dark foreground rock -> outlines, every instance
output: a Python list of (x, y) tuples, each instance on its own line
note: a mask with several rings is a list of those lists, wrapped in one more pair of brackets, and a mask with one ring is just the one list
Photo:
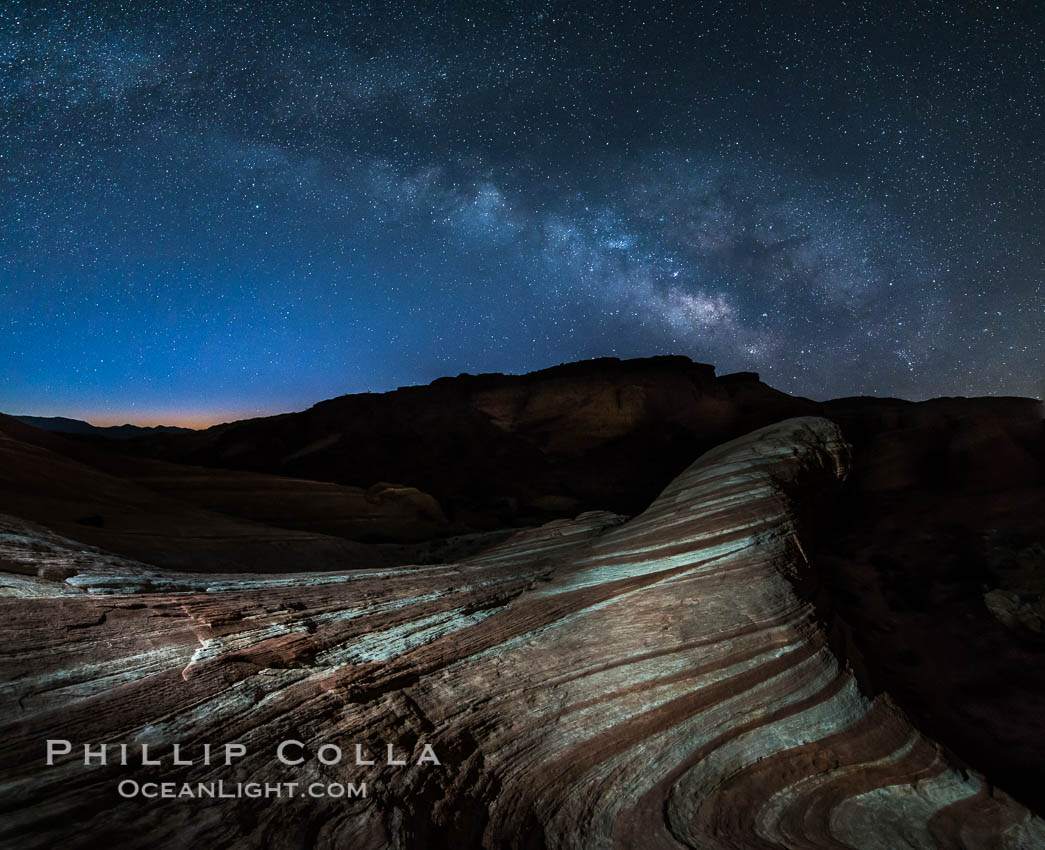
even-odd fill
[[(852, 468), (852, 454), (837, 426), (821, 418), (791, 419), (711, 450), (670, 483), (648, 508), (632, 520), (601, 511), (527, 530), (483, 554), (453, 564), (269, 576), (174, 574), (97, 552), (12, 519), (1, 536), (5, 597), (0, 604), (0, 665), (4, 670), (0, 838), (10, 846), (35, 847), (587, 847), (811, 848), (1032, 847), (1045, 845), (1044, 822), (918, 730), (887, 694), (877, 692), (849, 656), (846, 629), (810, 556), (808, 509), (838, 495)], [(286, 799), (120, 799), (116, 784), (127, 778), (177, 783), (298, 782), (301, 795)], [(136, 758), (142, 744), (165, 759), (162, 767), (83, 766), (82, 743), (127, 743)], [(198, 754), (202, 744), (243, 743), (247, 753), (230, 765), (171, 765), (171, 744)], [(304, 788), (343, 782), (367, 783), (366, 798), (310, 798)], [(408, 765), (354, 766), (356, 742), (381, 755), (389, 742)], [(286, 767), (273, 754), (281, 740), (302, 741), (304, 763)], [(75, 752), (46, 767), (43, 741), (69, 739)], [(327, 766), (316, 757), (327, 742), (342, 747), (346, 760)], [(416, 764), (430, 744), (442, 764)]]

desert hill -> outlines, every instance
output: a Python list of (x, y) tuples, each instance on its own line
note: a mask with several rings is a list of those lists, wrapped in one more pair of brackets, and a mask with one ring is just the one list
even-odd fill
[(1041, 482), (1044, 457), (1041, 403), (1021, 398), (940, 399), (917, 403), (893, 399), (853, 398), (820, 403), (786, 395), (766, 385), (752, 372), (716, 377), (714, 368), (679, 356), (626, 360), (608, 358), (572, 363), (525, 375), (463, 375), (386, 393), (343, 396), (318, 403), (306, 411), (241, 421), (187, 434), (158, 434), (119, 443), (120, 451), (207, 467), (255, 471), (367, 488), (381, 481), (399, 482), (433, 495), (450, 522), (477, 529), (527, 525), (588, 510), (605, 509), (631, 515), (641, 511), (692, 458), (720, 443), (790, 416), (821, 415), (838, 422), (858, 454), (856, 473), (861, 489), (884, 490), (914, 486), (1003, 487)]

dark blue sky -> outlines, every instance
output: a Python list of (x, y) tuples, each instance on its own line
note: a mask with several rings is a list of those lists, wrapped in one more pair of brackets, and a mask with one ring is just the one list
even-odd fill
[(465, 371), (520, 372), (586, 357), (682, 353), (727, 371), (752, 368), (779, 389), (815, 397), (863, 395), (1044, 394), (1043, 16), (1028, 3), (800, 3), (464, 4), (221, 3), (159, 7), (149, 3), (0, 4), (0, 411), (112, 421), (198, 423), (300, 408), (339, 393), (386, 389)]

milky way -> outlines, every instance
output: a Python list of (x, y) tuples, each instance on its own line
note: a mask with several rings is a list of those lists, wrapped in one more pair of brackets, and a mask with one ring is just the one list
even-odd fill
[(1045, 31), (1029, 4), (929, 4), (890, 19), (879, 4), (776, 5), (759, 15), (745, 4), (428, 4), (193, 3), (174, 9), (127, 2), (0, 5), (0, 411), (118, 421), (197, 422), (295, 409), (344, 392), (379, 391), (466, 371), (521, 372), (587, 357), (681, 353), (725, 371), (754, 370), (779, 389), (818, 398), (857, 395), (1045, 394), (1042, 102)]

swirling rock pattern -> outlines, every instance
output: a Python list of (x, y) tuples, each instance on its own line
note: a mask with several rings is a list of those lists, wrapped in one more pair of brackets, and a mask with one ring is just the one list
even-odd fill
[[(4, 594), (0, 614), (3, 716), (0, 838), (11, 846), (242, 847), (798, 848), (1045, 847), (1045, 824), (981, 777), (956, 765), (884, 695), (866, 695), (816, 609), (816, 569), (806, 561), (793, 506), (847, 476), (850, 454), (836, 426), (824, 419), (799, 417), (757, 431), (704, 454), (634, 520), (597, 512), (520, 533), (494, 549), (458, 564), (264, 576), (164, 573), (13, 523), (0, 537)], [(368, 795), (358, 799), (125, 800), (114, 789), (126, 777), (177, 782), (367, 782)], [(148, 745), (166, 758), (162, 767), (84, 765), (81, 757), (44, 765), (45, 739)], [(325, 764), (313, 757), (291, 768), (274, 758), (275, 745), (289, 738), (303, 742), (311, 756), (325, 743), (383, 753), (390, 742), (406, 766)], [(190, 751), (205, 742), (244, 744), (248, 754), (231, 765), (171, 765), (170, 744)], [(416, 764), (428, 743), (442, 764)]]

